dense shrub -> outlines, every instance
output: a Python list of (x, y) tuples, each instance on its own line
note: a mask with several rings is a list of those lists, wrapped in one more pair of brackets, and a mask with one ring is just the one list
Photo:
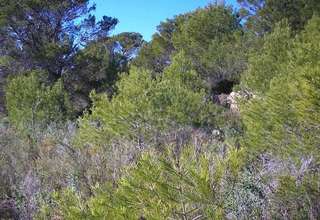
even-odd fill
[[(258, 152), (272, 152), (280, 156), (285, 156), (301, 158), (306, 157), (313, 157), (315, 161), (319, 161), (319, 157), (318, 150), (319, 140), (316, 134), (319, 132), (319, 90), (320, 86), (319, 81), (319, 71), (320, 69), (318, 55), (319, 57), (319, 18), (315, 17), (310, 22), (305, 31), (295, 40), (291, 44), (293, 48), (285, 61), (274, 67), (277, 74), (269, 82), (270, 86), (265, 95), (259, 96), (243, 108), (243, 120), (246, 127), (247, 146), (253, 149), (259, 149)], [(267, 54), (264, 59), (269, 60)], [(261, 69), (265, 68), (262, 65)], [(259, 75), (260, 71), (256, 74)]]
[(117, 86), (118, 88), (118, 94), (110, 101), (106, 95), (92, 94), (93, 104), (91, 111), (86, 114), (80, 121), (80, 139), (85, 143), (103, 143), (113, 137), (128, 137), (134, 140), (144, 142), (151, 138), (154, 138), (162, 132), (182, 126), (198, 126), (203, 125), (214, 126), (215, 115), (219, 108), (205, 101), (205, 91), (201, 88), (201, 84), (197, 74), (188, 67), (188, 61), (181, 56), (177, 56), (175, 60), (182, 66), (178, 66), (174, 63), (165, 71), (164, 75), (153, 79), (149, 71), (138, 69), (132, 69), (129, 75), (123, 75)]
[[(319, 217), (319, 189), (317, 185), (320, 181), (319, 170), (320, 155), (319, 152), (319, 127), (320, 123), (319, 110), (320, 67), (319, 58), (319, 47), (320, 19), (314, 16), (300, 36), (290, 42), (292, 47), (285, 60), (277, 66), (272, 66), (275, 68), (274, 77), (269, 81), (270, 85), (264, 95), (261, 94), (242, 107), (242, 116), (245, 129), (245, 135), (243, 143), (243, 147), (247, 150), (250, 158), (263, 157), (260, 155), (269, 155), (273, 158), (278, 158), (287, 169), (275, 177), (269, 176), (277, 185), (270, 188), (273, 193), (270, 197), (272, 202), (269, 206), (271, 215), (275, 218), (284, 218), (287, 216), (298, 219), (311, 219)], [(264, 56), (268, 62), (268, 52)], [(281, 53), (288, 52), (285, 48)], [(262, 64), (261, 69), (265, 68)], [(263, 63), (264, 59), (259, 62)], [(257, 74), (261, 73), (259, 70)]]
[(236, 150), (230, 151), (224, 160), (217, 155), (210, 154), (207, 149), (203, 148), (201, 154), (194, 146), (182, 145), (175, 145), (173, 146), (167, 146), (163, 152), (149, 151), (142, 154), (136, 164), (128, 167), (125, 171), (123, 177), (118, 180), (115, 187), (109, 184), (96, 188), (94, 196), (88, 201), (83, 201), (78, 194), (70, 189), (55, 195), (54, 206), (50, 207), (44, 207), (39, 216), (52, 216), (55, 211), (59, 210), (60, 216), (69, 219), (102, 219), (106, 218), (115, 219), (137, 219), (141, 218), (152, 219), (165, 219), (172, 218), (176, 219), (211, 218), (220, 219), (227, 215), (228, 210), (224, 205), (226, 200), (226, 196), (223, 185), (225, 181), (233, 182), (237, 176), (238, 170), (241, 165), (240, 161), (241, 152)]
[(44, 72), (34, 71), (24, 75), (20, 75), (15, 77), (10, 80), (6, 88), (6, 104), (8, 111), (10, 122), (15, 126), (22, 131), (29, 131), (39, 125), (44, 126), (51, 122), (57, 122), (68, 118), (70, 109), (67, 96), (60, 81), (51, 86), (46, 86), (43, 81), (45, 76)]

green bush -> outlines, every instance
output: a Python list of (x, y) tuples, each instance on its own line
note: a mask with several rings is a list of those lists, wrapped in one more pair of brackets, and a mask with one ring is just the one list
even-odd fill
[[(92, 95), (93, 106), (90, 113), (86, 113), (80, 121), (80, 128), (79, 137), (83, 143), (94, 143), (92, 144), (104, 143), (112, 137), (128, 137), (134, 140), (144, 141), (148, 138), (152, 138), (158, 134), (180, 126), (195, 126), (206, 125), (215, 126), (215, 115), (219, 109), (212, 104), (206, 102), (205, 97), (205, 92), (201, 87), (201, 83), (196, 73), (188, 68), (188, 61), (180, 54), (171, 66), (167, 69), (163, 75), (153, 79), (149, 71), (133, 68), (129, 75), (124, 74), (117, 85), (118, 89), (118, 94), (110, 100), (105, 94), (98, 95), (94, 93)], [(181, 63), (176, 66), (176, 62)]]
[(166, 146), (165, 150), (160, 153), (152, 150), (144, 153), (138, 160), (136, 164), (132, 164), (125, 169), (124, 174), (115, 184), (106, 184), (96, 187), (94, 194), (90, 199), (83, 201), (75, 190), (65, 190), (58, 193), (54, 193), (53, 202), (48, 206), (44, 206), (40, 214), (47, 217), (54, 212), (65, 219), (143, 219), (193, 219), (200, 216), (205, 219), (221, 219), (225, 217), (227, 212), (224, 206), (226, 200), (227, 194), (224, 190), (223, 184), (227, 179), (230, 184), (237, 174), (233, 172), (237, 170), (241, 167), (239, 160), (242, 151), (235, 150), (231, 151), (227, 154), (225, 159), (220, 158), (216, 155), (200, 153), (192, 146), (187, 145), (183, 147), (175, 146)]
[(44, 74), (38, 71), (34, 71), (25, 75), (20, 75), (10, 79), (6, 88), (6, 104), (10, 122), (17, 128), (22, 131), (26, 131), (31, 130), (38, 126), (42, 127), (51, 122), (57, 122), (67, 118), (69, 114), (69, 109), (70, 109), (67, 96), (63, 89), (61, 81), (57, 81), (53, 86), (46, 86), (42, 81)]
[[(316, 17), (310, 21), (310, 22), (303, 33), (290, 43), (293, 46), (287, 58), (277, 66), (275, 71), (269, 74), (276, 74), (270, 81), (270, 88), (265, 94), (255, 98), (242, 108), (242, 115), (244, 124), (246, 128), (246, 138), (245, 145), (248, 149), (259, 152), (271, 152), (276, 156), (299, 159), (312, 157), (317, 162), (319, 162), (320, 156), (318, 147), (320, 143), (319, 132), (320, 119), (319, 114), (320, 98), (319, 93), (320, 85), (319, 40), (320, 28), (319, 30), (320, 19)], [(257, 76), (261, 73), (257, 71)], [(260, 66), (263, 70), (264, 65)]]
[(247, 58), (246, 52), (250, 41), (249, 34), (245, 34), (241, 29), (241, 26), (239, 20), (233, 12), (231, 8), (213, 5), (210, 5), (203, 9), (199, 9), (192, 13), (188, 19), (181, 26), (180, 31), (173, 34), (173, 44), (178, 51), (184, 51), (187, 57), (189, 57), (195, 70), (207, 83), (208, 88), (215, 90), (219, 82), (223, 80), (228, 80), (238, 84), (238, 82), (242, 71), (246, 68)]
[(289, 52), (292, 47), (291, 33), (287, 23), (283, 22), (278, 24), (273, 32), (265, 36), (262, 40), (263, 45), (262, 48), (255, 51), (250, 54), (249, 58), (249, 62), (247, 70), (242, 74), (241, 81), (241, 86), (252, 91), (256, 93), (265, 93), (270, 87), (270, 81), (275, 77), (280, 74), (281, 66), (286, 63), (289, 55)]

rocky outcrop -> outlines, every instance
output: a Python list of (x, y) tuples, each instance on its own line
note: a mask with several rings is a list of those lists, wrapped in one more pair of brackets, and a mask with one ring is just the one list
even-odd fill
[(239, 113), (240, 109), (239, 108), (238, 101), (241, 97), (242, 98), (241, 94), (236, 92), (233, 92), (229, 94), (226, 100), (226, 101), (228, 104), (229, 108), (232, 113)]
[(78, 115), (81, 115), (84, 110), (88, 108), (90, 104), (90, 98), (84, 95), (77, 94), (70, 97), (71, 104), (75, 113)]
[(249, 100), (255, 96), (251, 93), (247, 91), (240, 91), (238, 92), (232, 92), (229, 94), (223, 94), (215, 95), (213, 98), (214, 103), (215, 103), (224, 107), (230, 109), (231, 112), (237, 114), (240, 112), (239, 105), (239, 100)]
[(213, 101), (214, 103), (222, 106), (227, 108), (228, 106), (227, 99), (229, 95), (227, 94), (221, 93), (223, 94), (215, 95), (214, 94)]

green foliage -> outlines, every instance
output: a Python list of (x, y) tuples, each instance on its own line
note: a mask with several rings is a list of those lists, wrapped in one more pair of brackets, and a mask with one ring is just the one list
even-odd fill
[(185, 22), (181, 28), (181, 32), (174, 36), (174, 42), (176, 47), (180, 49), (185, 48), (194, 49), (206, 47), (210, 44), (213, 39), (223, 39), (235, 30), (239, 29), (239, 24), (236, 18), (232, 13), (231, 9), (220, 6), (216, 6), (210, 5), (203, 9), (199, 9), (193, 13), (189, 19)]
[(243, 7), (242, 13), (248, 20), (246, 24), (249, 28), (254, 30), (254, 31), (262, 34), (266, 32), (271, 32), (276, 24), (283, 20), (287, 20), (291, 29), (295, 31), (301, 31), (308, 22), (309, 18), (310, 20), (314, 14), (319, 15), (320, 10), (320, 6), (319, 1), (315, 0), (280, 0), (282, 1), (274, 0), (237, 0)]
[(273, 32), (263, 38), (263, 44), (262, 48), (255, 51), (250, 54), (249, 59), (249, 64), (247, 69), (242, 76), (241, 83), (242, 81), (242, 86), (256, 93), (263, 93), (269, 90), (270, 86), (270, 82), (272, 79), (280, 74), (281, 64), (286, 63), (289, 55), (289, 51), (292, 46), (291, 33), (289, 28), (286, 23), (282, 23), (277, 26)]
[(54, 209), (52, 209), (48, 206), (47, 205), (43, 205), (40, 210), (37, 214), (36, 219), (41, 220), (60, 218), (68, 220), (88, 219), (86, 213), (86, 209), (80, 198), (75, 192), (70, 189), (66, 189), (61, 192), (54, 192), (52, 196), (52, 200), (54, 201)]
[(261, 152), (270, 152), (281, 157), (293, 157), (294, 159), (312, 156), (317, 163), (320, 159), (318, 150), (319, 142), (318, 134), (320, 121), (319, 112), (319, 73), (320, 69), (319, 62), (319, 30), (320, 19), (316, 16), (310, 22), (303, 33), (297, 39), (293, 41), (293, 48), (288, 57), (282, 64), (277, 66), (276, 76), (270, 81), (270, 88), (264, 95), (254, 99), (242, 109), (243, 119), (246, 129), (246, 140), (245, 145), (250, 150)]
[(319, 174), (315, 174), (307, 173), (302, 177), (298, 177), (291, 175), (284, 175), (279, 178), (279, 186), (273, 198), (274, 204), (276, 204), (273, 211), (275, 216), (280, 217), (279, 213), (284, 212), (288, 212), (287, 215), (292, 216), (296, 219), (305, 219), (316, 218), (320, 214), (318, 209), (319, 207), (319, 197), (320, 193), (317, 187), (319, 180)]
[(162, 23), (158, 28), (159, 32), (153, 36), (153, 40), (142, 48), (137, 59), (135, 61), (135, 65), (142, 66), (157, 73), (161, 71), (172, 62), (172, 58), (178, 53), (183, 52), (186, 57), (191, 60), (192, 65), (202, 79), (206, 84), (209, 93), (211, 89), (215, 90), (218, 83), (223, 80), (227, 80), (238, 83), (241, 72), (245, 69), (247, 57), (246, 50), (250, 46), (253, 36), (248, 33), (244, 33), (241, 29), (240, 21), (233, 12), (231, 8), (227, 8), (223, 6), (210, 5), (203, 9), (199, 9), (193, 12), (175, 17), (175, 19)]
[(78, 113), (81, 114), (83, 110), (89, 107), (90, 103), (89, 95), (92, 90), (96, 90), (98, 92), (106, 92), (110, 97), (116, 92), (115, 84), (119, 77), (120, 73), (129, 71), (129, 63), (143, 42), (141, 34), (136, 33), (126, 32), (114, 36), (105, 38), (90, 42), (85, 48), (77, 52), (74, 62), (75, 64), (73, 70), (64, 76), (64, 83), (66, 86), (71, 97), (72, 104)]
[(135, 59), (133, 64), (138, 67), (143, 68), (150, 70), (155, 73), (161, 73), (164, 69), (166, 67), (170, 64), (170, 60), (171, 56), (175, 51), (173, 43), (173, 35), (180, 30), (183, 23), (188, 17), (188, 15), (179, 15), (172, 19), (168, 19), (160, 24), (157, 28), (158, 32), (153, 35), (151, 42), (144, 44), (140, 50), (137, 58)]
[[(186, 67), (189, 62), (179, 55), (173, 64), (165, 71), (164, 75), (153, 79), (149, 71), (137, 69), (132, 69), (129, 75), (123, 75), (117, 86), (118, 90), (118, 94), (110, 100), (104, 95), (92, 95), (93, 105), (91, 112), (86, 114), (80, 121), (80, 137), (84, 143), (97, 142), (102, 142), (113, 137), (128, 137), (141, 141), (156, 132), (164, 132), (179, 126), (183, 126), (214, 125), (215, 115), (217, 111), (213, 105), (205, 102), (205, 94), (196, 73)], [(192, 83), (199, 82), (199, 86)], [(179, 61), (181, 64), (174, 64)]]
[(249, 42), (249, 34), (247, 37), (241, 30), (240, 22), (230, 8), (219, 6), (210, 5), (203, 9), (199, 9), (190, 15), (190, 16), (183, 24), (179, 32), (174, 33), (173, 39), (174, 45), (177, 50), (182, 50), (192, 61), (193, 67), (206, 82), (209, 89), (214, 89), (221, 80), (229, 80), (234, 82), (238, 82), (240, 73), (244, 70), (246, 63), (246, 59), (245, 48), (247, 48), (247, 44), (245, 41)]
[(108, 32), (117, 24), (118, 20), (110, 17), (103, 16), (101, 21), (97, 22), (95, 18), (91, 13), (95, 8), (88, 0), (74, 1), (66, 0), (56, 1), (42, 0), (44, 1), (32, 0), (22, 0), (18, 2), (7, 0), (0, 0), (0, 26), (1, 48), (6, 48), (11, 57), (14, 59), (16, 66), (8, 66), (11, 70), (10, 74), (14, 73), (17, 69), (22, 71), (40, 68), (47, 71), (53, 82), (72, 69), (74, 56), (80, 47), (95, 39), (107, 36)]
[[(319, 3), (314, 0), (238, 0), (246, 7), (246, 27), (252, 26), (253, 32), (243, 27), (238, 15), (230, 8), (216, 4), (161, 22), (150, 43), (144, 42), (140, 34), (128, 32), (109, 37), (108, 33), (117, 23), (116, 19), (105, 17), (98, 24), (90, 13), (94, 9), (87, 0), (76, 1), (22, 0), (18, 1), (0, 0), (0, 88), (4, 84), (7, 73), (26, 73), (9, 78), (6, 90), (6, 98), (9, 122), (0, 118), (0, 216), (9, 211), (20, 212), (20, 219), (141, 219), (179, 219), (183, 220), (218, 219), (319, 219), (320, 213), (319, 171), (320, 121), (320, 18), (315, 16), (302, 28), (313, 13), (319, 11)], [(78, 123), (64, 123), (70, 115), (70, 104), (80, 115), (92, 102), (92, 107), (81, 116)], [(240, 81), (239, 92), (228, 95)], [(40, 70), (27, 73), (30, 68)], [(3, 202), (8, 196), (14, 199)]]
[[(143, 155), (135, 167), (127, 171), (128, 175), (122, 179), (116, 193), (119, 201), (119, 206), (123, 209), (118, 213), (119, 219), (136, 219), (142, 216), (148, 219), (164, 219), (168, 218), (183, 219), (190, 219), (202, 213), (206, 213), (211, 216), (214, 215), (215, 208), (211, 202), (215, 194), (212, 190), (210, 179), (209, 163), (208, 159), (204, 157), (196, 159), (194, 154), (188, 150), (184, 150), (180, 155), (174, 155), (166, 154), (158, 158), (152, 155)], [(99, 199), (93, 199), (92, 206), (99, 206)]]
[(10, 122), (17, 128), (22, 131), (31, 131), (37, 126), (45, 126), (51, 122), (58, 122), (67, 118), (70, 114), (69, 109), (68, 98), (60, 81), (56, 82), (53, 86), (46, 86), (40, 78), (45, 75), (41, 72), (34, 71), (28, 74), (15, 77), (10, 80), (6, 89), (6, 101)]
[[(71, 213), (71, 219), (76, 216), (80, 219), (137, 219), (141, 218), (152, 219), (190, 219), (199, 218), (220, 219), (225, 217), (224, 197), (224, 193), (221, 189), (223, 181), (228, 174), (227, 168), (230, 160), (219, 160), (216, 158), (210, 158), (209, 154), (200, 154), (192, 147), (167, 146), (167, 148), (162, 152), (149, 151), (141, 156), (135, 165), (130, 166), (127, 168), (123, 177), (117, 181), (117, 186), (113, 187), (108, 184), (97, 188), (93, 197), (86, 203), (88, 208), (85, 210), (80, 207), (84, 207), (82, 203), (78, 201), (76, 194), (70, 195), (61, 193), (59, 198), (55, 203), (62, 204), (62, 206), (55, 207), (64, 217)], [(217, 159), (222, 166), (216, 165), (214, 167), (212, 162)], [(79, 210), (83, 210), (81, 218), (78, 214)], [(236, 151), (231, 154), (237, 155)], [(75, 208), (74, 204), (79, 204)]]

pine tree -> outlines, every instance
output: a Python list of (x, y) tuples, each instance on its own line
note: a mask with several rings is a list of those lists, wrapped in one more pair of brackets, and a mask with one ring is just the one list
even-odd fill
[(316, 17), (310, 21), (303, 34), (293, 41), (293, 49), (285, 60), (276, 67), (276, 71), (272, 73), (277, 75), (270, 81), (270, 88), (264, 95), (252, 100), (247, 107), (243, 108), (243, 120), (247, 129), (246, 133), (247, 139), (247, 147), (251, 149), (259, 149), (259, 152), (272, 152), (281, 156), (293, 156), (299, 158), (306, 156), (311, 156), (318, 162), (317, 146), (319, 142), (317, 135), (319, 122), (318, 108), (319, 68), (318, 58), (319, 54), (318, 36), (319, 30), (318, 26), (319, 18)]
[[(184, 60), (182, 56), (176, 58), (174, 63), (164, 72), (163, 76), (159, 76), (154, 79), (149, 71), (133, 68), (128, 75), (123, 75), (117, 86), (118, 90), (118, 94), (110, 100), (106, 95), (92, 95), (93, 102), (93, 106), (90, 113), (86, 114), (80, 121), (80, 139), (85, 143), (104, 143), (112, 137), (128, 137), (132, 140), (139, 141), (149, 141), (156, 135), (181, 126), (197, 126), (201, 125), (215, 126), (215, 115), (219, 108), (205, 101), (205, 93), (201, 86), (201, 82), (196, 73), (187, 67), (189, 61)], [(175, 62), (180, 62), (177, 66)], [(192, 83), (199, 82), (196, 84)]]
[(34, 129), (38, 127), (43, 128), (52, 122), (60, 122), (71, 116), (71, 109), (67, 95), (64, 91), (61, 81), (56, 82), (53, 86), (46, 86), (44, 82), (47, 74), (40, 72), (34, 71), (27, 74), (11, 78), (6, 89), (6, 107), (7, 105), (10, 123), (21, 131), (29, 133), (30, 132), (34, 132)]

